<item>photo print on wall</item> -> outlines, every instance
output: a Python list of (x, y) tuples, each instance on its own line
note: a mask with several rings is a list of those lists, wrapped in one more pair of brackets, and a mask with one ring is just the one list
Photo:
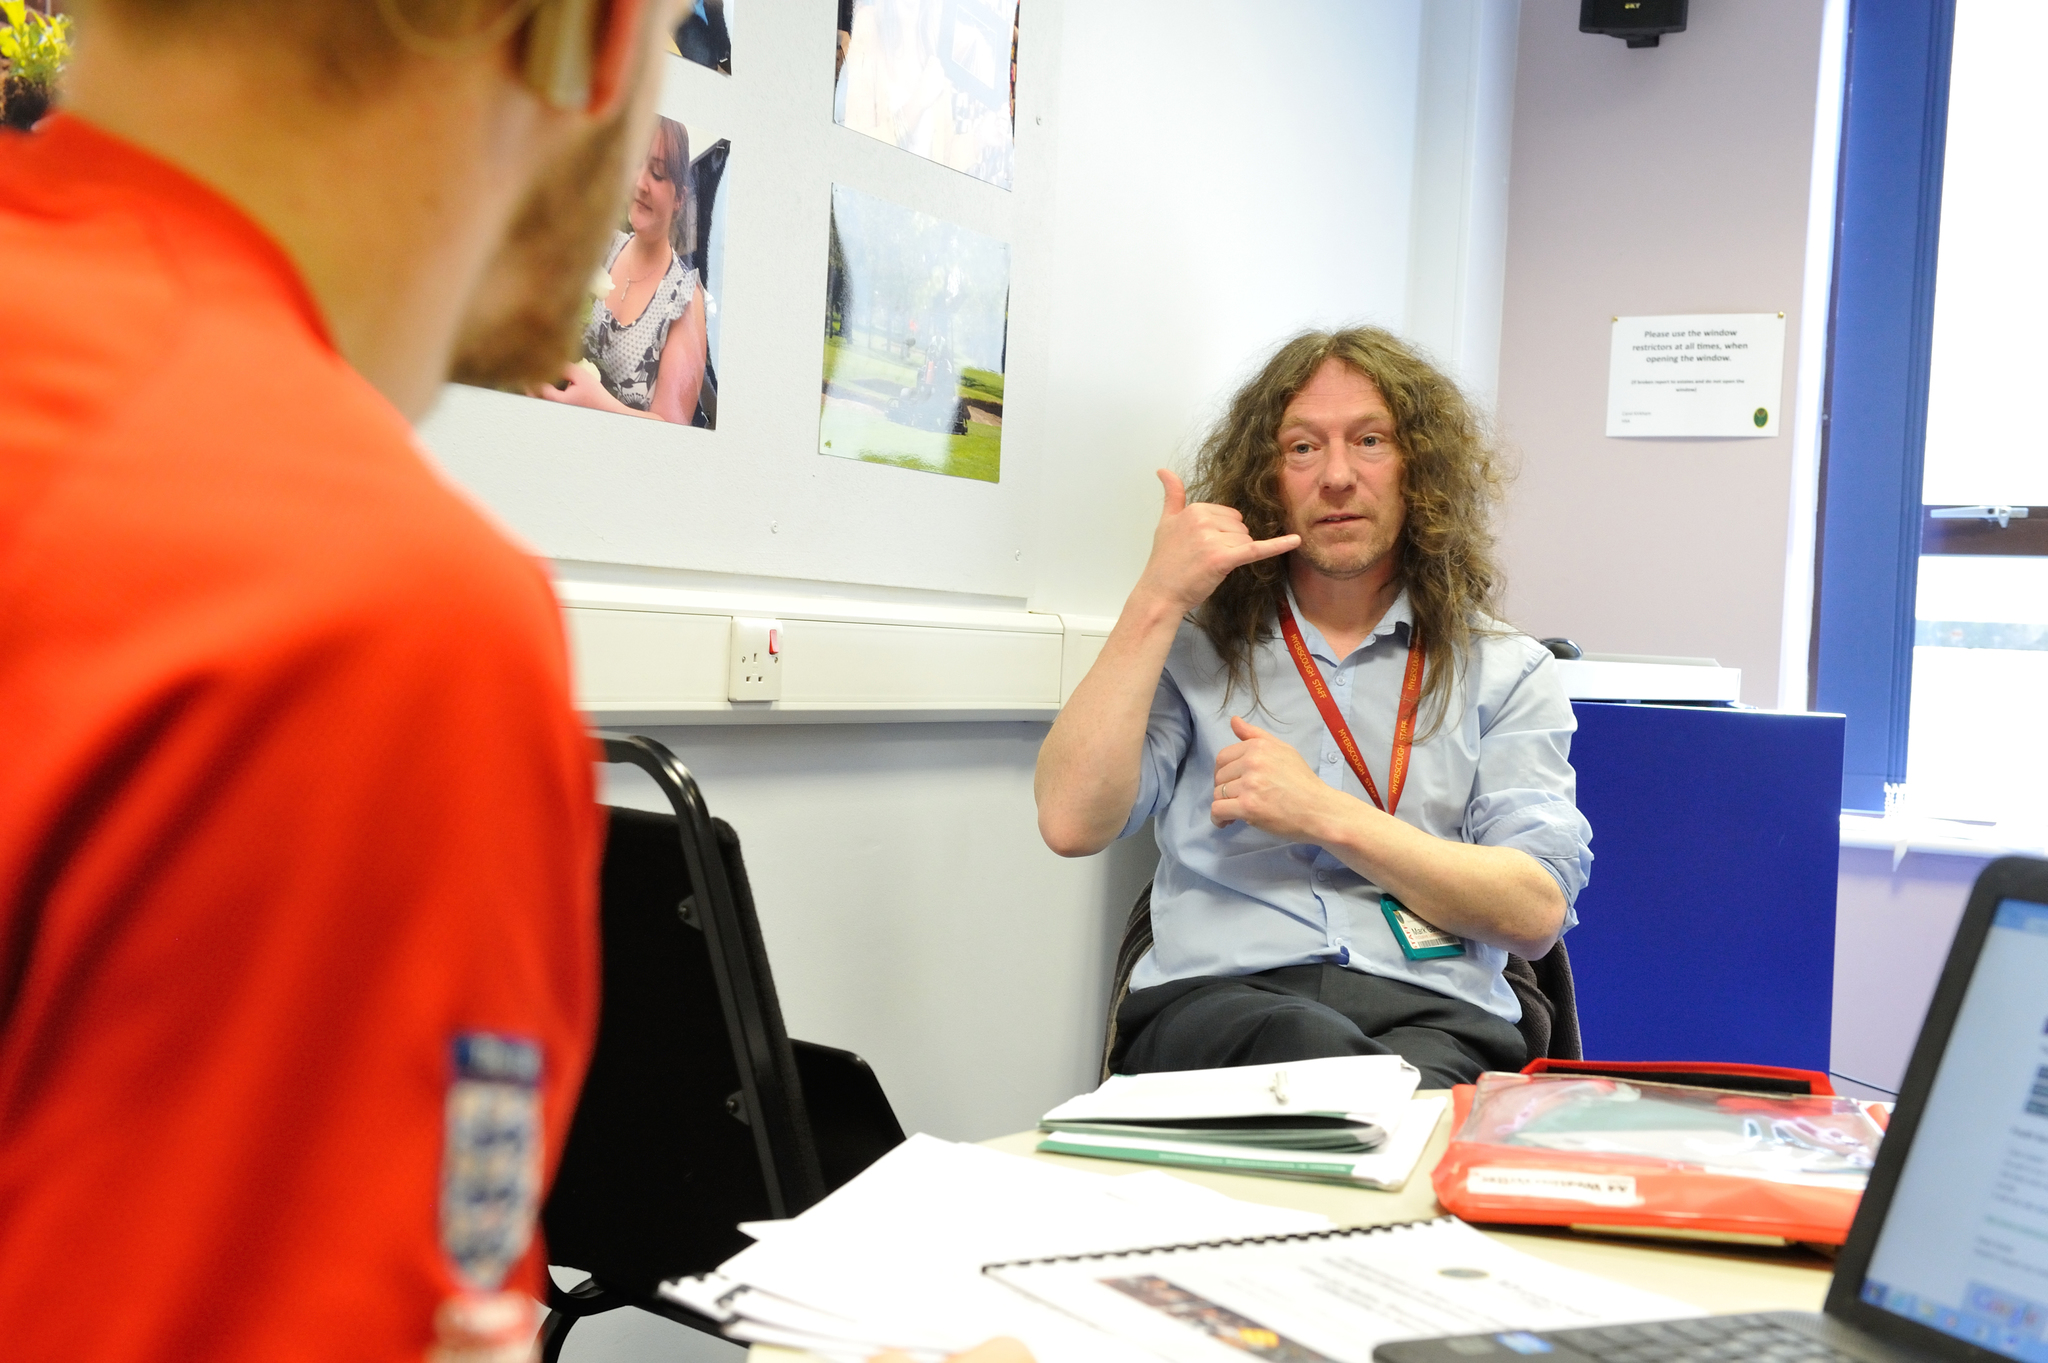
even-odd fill
[(999, 482), (1006, 354), (1009, 250), (1003, 241), (837, 184), (833, 188), (819, 453), (988, 482)]
[(528, 390), (531, 396), (603, 412), (706, 428), (716, 427), (720, 275), (724, 252), (724, 212), (719, 191), (731, 148), (724, 138), (693, 150), (691, 130), (682, 122), (662, 117), (634, 181), (625, 216), (590, 283), (591, 303), (582, 334), (581, 356), (555, 383)]
[(840, 0), (834, 118), (837, 123), (1006, 189), (1012, 186), (1018, 0)]
[(672, 54), (727, 75), (731, 74), (731, 43), (729, 21), (733, 0), (695, 0), (695, 4), (672, 34), (669, 49)]

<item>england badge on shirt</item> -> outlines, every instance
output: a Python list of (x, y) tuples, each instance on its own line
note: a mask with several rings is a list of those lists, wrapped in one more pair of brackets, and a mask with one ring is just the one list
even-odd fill
[(443, 1247), (462, 1282), (473, 1291), (495, 1291), (530, 1243), (538, 1204), (542, 1159), (540, 1093), (541, 1051), (534, 1041), (474, 1031), (455, 1036), (452, 1048), (452, 1076), (447, 1096), (440, 1218)]

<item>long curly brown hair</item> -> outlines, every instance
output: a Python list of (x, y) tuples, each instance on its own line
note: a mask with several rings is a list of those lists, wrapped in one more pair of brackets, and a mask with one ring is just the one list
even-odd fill
[[(1483, 419), (1451, 380), (1396, 336), (1376, 327), (1304, 332), (1287, 342), (1232, 398), (1226, 414), (1200, 445), (1189, 482), (1189, 498), (1235, 507), (1256, 539), (1284, 534), (1278, 432), (1287, 406), (1327, 360), (1335, 360), (1373, 381), (1385, 399), (1394, 420), (1406, 517), (1395, 550), (1425, 651), (1424, 736), (1438, 728), (1474, 635), (1494, 632), (1503, 577), (1495, 560), (1491, 513), (1505, 486), (1505, 470)], [(1270, 638), (1289, 555), (1241, 566), (1230, 574), (1194, 616), (1228, 667), (1230, 689), (1244, 683), (1258, 699), (1251, 658), (1256, 645)]]

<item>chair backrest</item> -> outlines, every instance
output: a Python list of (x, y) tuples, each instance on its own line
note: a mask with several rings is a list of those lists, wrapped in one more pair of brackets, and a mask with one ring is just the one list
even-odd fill
[(838, 1189), (906, 1138), (880, 1082), (865, 1060), (856, 1053), (795, 1039), (792, 1043), (827, 1191)]
[[(1529, 1049), (1530, 1058), (1583, 1059), (1571, 966), (1561, 938), (1543, 958), (1533, 963), (1511, 954), (1504, 974), (1522, 1005), (1522, 1019), (1517, 1025)], [(1148, 882), (1135, 901), (1114, 961), (1101, 1062), (1101, 1080), (1109, 1079), (1118, 1046), (1117, 1013), (1129, 990), (1129, 980), (1137, 962), (1152, 948), (1153, 936), (1150, 907), (1152, 886)]]
[(1129, 917), (1114, 960), (1101, 1063), (1100, 1080), (1105, 1081), (1110, 1077), (1118, 1046), (1117, 1016), (1122, 1003), (1129, 993), (1129, 981), (1136, 964), (1152, 948), (1153, 934), (1150, 907), (1152, 886), (1149, 881), (1138, 895)]
[(1579, 1060), (1583, 1056), (1572, 971), (1565, 943), (1560, 939), (1544, 956), (1533, 962), (1510, 953), (1504, 975), (1522, 1005), (1522, 1017), (1518, 1025), (1532, 1060), (1542, 1058)]
[(710, 817), (695, 781), (667, 749), (650, 739), (604, 737), (605, 758), (646, 769), (672, 802), (673, 816), (612, 808), (603, 873), (603, 1001), (596, 1050), (543, 1218), (551, 1263), (587, 1270), (609, 1287), (645, 1291), (661, 1280), (712, 1268), (748, 1243), (735, 1227), (742, 1220), (793, 1216), (823, 1196), (824, 1186), (794, 1051), (784, 1028), (737, 839), (728, 825)]

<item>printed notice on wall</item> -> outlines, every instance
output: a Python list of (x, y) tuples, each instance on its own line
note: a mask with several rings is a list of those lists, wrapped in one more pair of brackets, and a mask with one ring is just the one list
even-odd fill
[(1606, 434), (1611, 437), (1774, 437), (1779, 431), (1785, 322), (1782, 313), (1618, 317), (1613, 322)]

